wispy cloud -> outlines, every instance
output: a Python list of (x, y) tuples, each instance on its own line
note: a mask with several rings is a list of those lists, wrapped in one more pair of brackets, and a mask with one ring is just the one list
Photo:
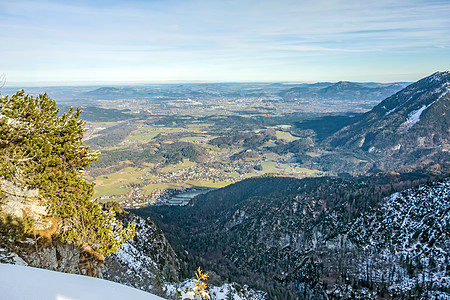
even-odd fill
[[(169, 76), (163, 79), (203, 79), (224, 80), (263, 79), (282, 80), (334, 79), (344, 66), (353, 77), (380, 74), (393, 72), (393, 68), (404, 70), (396, 72), (415, 74), (450, 68), (450, 3), (446, 1), (413, 1), (409, 0), (353, 1), (325, 0), (307, 1), (253, 1), (160, 0), (150, 1), (6, 1), (0, 3), (0, 39), (4, 46), (0, 48), (0, 71), (6, 72), (13, 81), (32, 80), (45, 76), (45, 80), (79, 80), (85, 75), (112, 78), (112, 74), (127, 74), (134, 77), (129, 80), (143, 80), (160, 76)], [(309, 70), (314, 64), (317, 71), (312, 79)]]

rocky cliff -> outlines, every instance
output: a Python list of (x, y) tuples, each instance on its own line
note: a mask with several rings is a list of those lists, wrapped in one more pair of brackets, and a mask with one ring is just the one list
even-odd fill
[(179, 262), (172, 248), (162, 233), (153, 222), (122, 211), (123, 212), (116, 217), (126, 225), (134, 221), (137, 226), (137, 233), (135, 238), (124, 243), (119, 252), (109, 257), (104, 261), (100, 260), (94, 255), (73, 244), (62, 243), (58, 237), (60, 230), (60, 223), (57, 218), (51, 217), (47, 211), (46, 200), (41, 197), (38, 189), (32, 189), (7, 180), (0, 180), (0, 189), (4, 195), (0, 207), (0, 211), (2, 215), (2, 238), (0, 242), (0, 262), (15, 263), (68, 273), (104, 278), (144, 290), (161, 294), (164, 281), (178, 281)]
[(21, 185), (16, 182), (5, 180), (0, 180), (0, 190), (3, 194), (3, 199), (0, 205), (0, 211), (5, 214), (21, 219), (25, 219), (30, 223), (29, 225), (35, 234), (49, 238), (58, 232), (59, 228), (58, 219), (52, 217), (48, 214), (46, 201), (41, 196), (38, 189), (34, 189)]
[(101, 262), (95, 256), (72, 244), (66, 244), (61, 242), (58, 237), (60, 230), (60, 224), (58, 219), (51, 216), (47, 210), (46, 200), (40, 196), (39, 189), (34, 189), (21, 185), (16, 182), (4, 180), (0, 180), (0, 189), (4, 195), (0, 206), (0, 212), (2, 216), (1, 225), (3, 231), (8, 231), (10, 235), (4, 235), (0, 242), (0, 247), (3, 251), (0, 260), (4, 262), (12, 263), (16, 262), (27, 265), (46, 269), (69, 273), (87, 275), (97, 277), (102, 277), (100, 268)]
[(123, 284), (156, 294), (163, 295), (163, 286), (165, 282), (171, 282), (178, 281), (180, 264), (176, 254), (160, 229), (149, 219), (139, 217), (130, 213), (117, 215), (123, 223), (136, 222), (136, 234), (134, 238), (125, 242), (121, 247), (120, 251), (112, 255), (106, 259), (102, 271), (104, 278)]

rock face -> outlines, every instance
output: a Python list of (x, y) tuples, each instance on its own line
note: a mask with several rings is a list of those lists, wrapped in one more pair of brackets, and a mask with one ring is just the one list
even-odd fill
[[(4, 193), (4, 198), (1, 203), (0, 210), (3, 214), (11, 216), (29, 221), (34, 238), (27, 238), (17, 243), (15, 253), (4, 253), (5, 261), (13, 262), (18, 260), (30, 266), (68, 273), (86, 275), (96, 277), (101, 277), (100, 267), (101, 263), (94, 256), (71, 244), (63, 244), (56, 237), (60, 229), (58, 219), (54, 218), (49, 215), (45, 201), (41, 196), (38, 189), (32, 189), (7, 180), (0, 180), (0, 190)], [(7, 257), (15, 257), (14, 260), (8, 260)], [(3, 252), (8, 252), (6, 248)]]
[(69, 244), (64, 244), (58, 241), (53, 241), (50, 243), (44, 244), (38, 243), (31, 239), (28, 239), (20, 249), (19, 252), (19, 256), (30, 266), (67, 273), (84, 275), (102, 278), (101, 269), (100, 267), (102, 263), (96, 259), (93, 255), (83, 251), (77, 246)]
[(151, 220), (142, 218), (130, 213), (125, 214), (115, 215), (124, 223), (135, 222), (136, 226), (136, 234), (133, 240), (129, 240), (122, 244), (120, 251), (107, 258), (102, 269), (103, 278), (163, 296), (163, 283), (169, 281), (177, 281), (179, 276), (178, 273), (180, 268), (178, 259), (174, 251), (162, 232)]
[(131, 222), (135, 222), (137, 234), (133, 240), (129, 240), (123, 244), (120, 251), (107, 258), (104, 262), (98, 260), (96, 256), (72, 244), (66, 244), (61, 242), (58, 237), (59, 227), (58, 219), (51, 217), (47, 210), (45, 200), (40, 195), (39, 190), (25, 187), (7, 180), (0, 180), (0, 190), (4, 196), (1, 202), (0, 211), (3, 215), (29, 221), (32, 232), (28, 237), (24, 235), (8, 246), (0, 244), (0, 262), (17, 263), (62, 272), (103, 278), (162, 295), (162, 289), (164, 281), (174, 281), (178, 280), (179, 263), (175, 253), (163, 234), (152, 221), (126, 213), (116, 215), (126, 225)]
[(0, 190), (6, 195), (0, 206), (1, 211), (7, 214), (20, 218), (26, 218), (31, 221), (33, 229), (39, 232), (46, 232), (46, 234), (50, 236), (56, 232), (58, 228), (57, 220), (49, 217), (45, 203), (41, 198), (37, 189), (30, 189), (13, 182), (5, 180), (0, 180)]

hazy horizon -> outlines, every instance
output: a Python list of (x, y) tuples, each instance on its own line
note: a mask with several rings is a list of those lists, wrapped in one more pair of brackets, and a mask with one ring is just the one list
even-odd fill
[[(4, 88), (38, 87), (65, 87), (63, 86), (71, 87), (108, 86), (136, 86), (174, 84), (252, 84), (275, 84), (296, 85), (303, 84), (328, 83), (336, 83), (341, 81), (345, 81), (364, 84), (367, 83), (378, 83), (382, 84), (397, 83), (411, 83), (415, 81), (408, 81), (404, 80), (400, 81), (350, 81), (346, 80), (330, 81), (321, 80), (319, 81), (250, 81), (225, 81), (179, 80), (167, 80), (165, 81), (68, 81), (28, 82), (10, 82), (6, 81)], [(425, 77), (432, 74), (429, 74), (423, 77)]]

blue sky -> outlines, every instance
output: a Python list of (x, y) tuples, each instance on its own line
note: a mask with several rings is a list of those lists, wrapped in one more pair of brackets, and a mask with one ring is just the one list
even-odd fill
[(80, 81), (84, 82), (211, 81), (336, 81), (340, 80), (363, 81), (413, 81), (439, 70), (450, 70), (450, 0), (442, 1), (425, 0), (421, 1), (391, 0), (363, 1), (317, 0), (311, 1), (291, 0), (264, 1), (227, 0), (85, 1), (42, 1), (0, 0), (0, 73), (7, 73), (8, 82), (24, 83)]

